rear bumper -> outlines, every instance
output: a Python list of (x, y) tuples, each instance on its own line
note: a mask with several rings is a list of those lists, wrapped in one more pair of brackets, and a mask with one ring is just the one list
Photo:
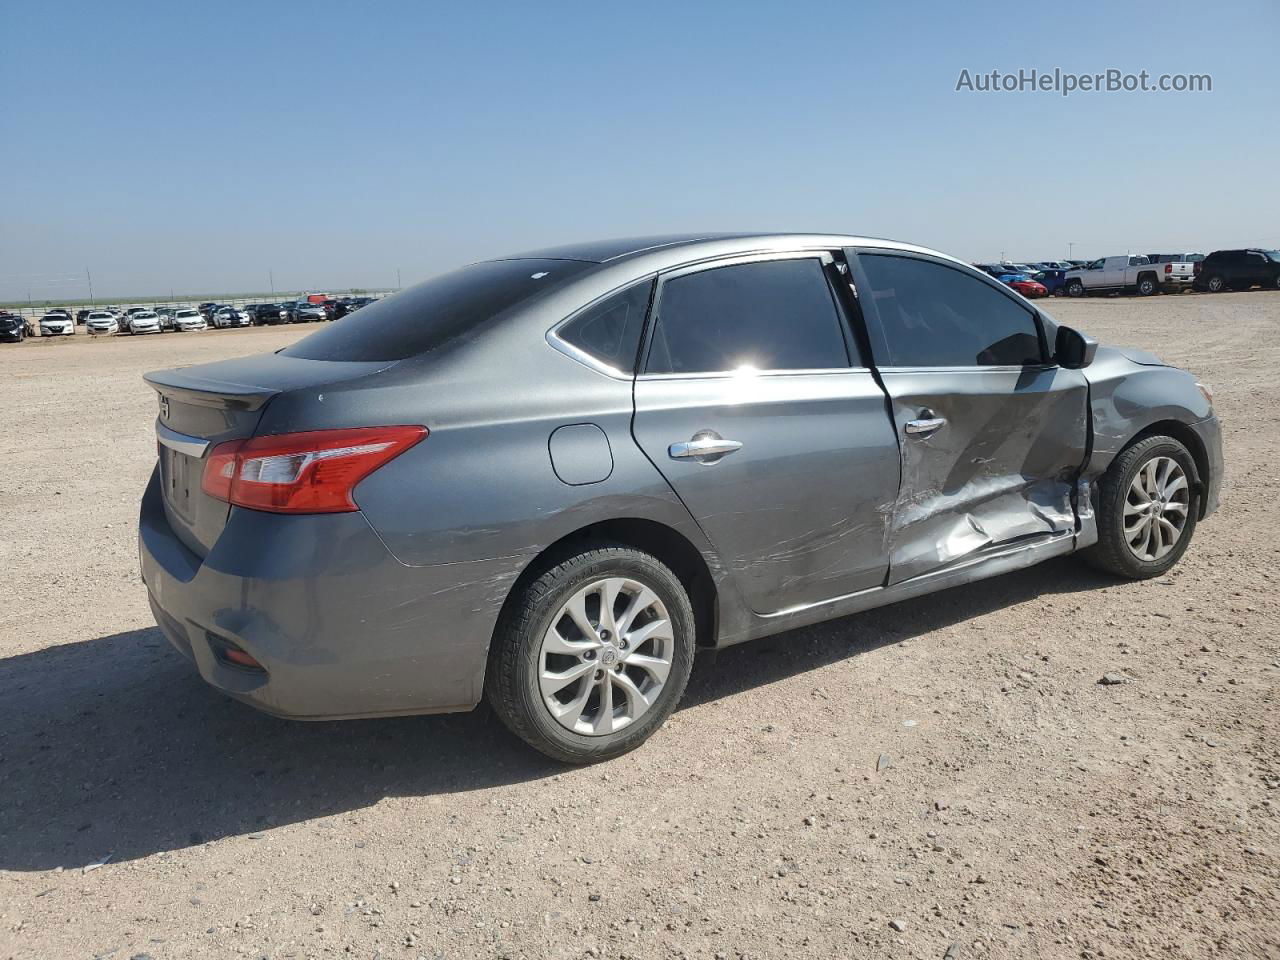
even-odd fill
[(1224, 468), (1224, 462), (1220, 422), (1216, 415), (1192, 425), (1205, 449), (1209, 474), (1207, 478), (1202, 478), (1204, 488), (1202, 502), (1201, 519), (1206, 518), (1219, 508)]
[[(154, 472), (142, 502), (139, 531), (140, 567), (158, 625), (210, 685), (271, 714), (298, 719), (321, 719), (466, 710), (480, 700), (489, 641), (501, 606), (520, 569), (518, 557), (411, 568), (395, 560), (361, 513), (289, 517), (233, 507), (225, 529), (203, 562), (176, 537), (165, 516), (158, 477)], [(228, 642), (251, 654), (265, 669), (252, 670), (226, 662), (218, 652)]]

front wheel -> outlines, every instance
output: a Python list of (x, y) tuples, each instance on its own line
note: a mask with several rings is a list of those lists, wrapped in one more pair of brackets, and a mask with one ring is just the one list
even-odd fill
[(1066, 291), (1069, 296), (1075, 298), (1083, 297), (1085, 293), (1085, 289), (1081, 281), (1077, 279), (1073, 279), (1067, 284)]
[(1132, 579), (1147, 579), (1162, 575), (1177, 563), (1190, 543), (1196, 527), (1199, 507), (1195, 462), (1186, 447), (1172, 436), (1151, 436), (1127, 448), (1115, 460), (1098, 483), (1097, 518), (1099, 541), (1082, 554), (1091, 564), (1116, 575)]
[(642, 744), (676, 708), (688, 681), (694, 653), (694, 618), (687, 591), (670, 569), (650, 554), (622, 545), (602, 544), (586, 548), (543, 572), (514, 597), (495, 632), (486, 679), (486, 693), (491, 706), (510, 730), (547, 756), (566, 763), (591, 763), (616, 757)]

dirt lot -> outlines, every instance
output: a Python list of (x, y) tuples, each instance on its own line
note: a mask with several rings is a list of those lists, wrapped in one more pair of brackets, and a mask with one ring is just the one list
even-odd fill
[[(89, 342), (88, 336), (0, 347), (5, 418), (0, 423), (0, 568), (6, 581), (0, 611), (0, 958), (309, 957), (754, 957), (1280, 957), (1279, 637), (1280, 433), (1267, 410), (1280, 403), (1280, 293), (1052, 302), (1050, 312), (1106, 341), (1145, 346), (1216, 386), (1229, 466), (1223, 505), (1170, 578), (1142, 584), (1112, 582), (1069, 560), (700, 658), (684, 707), (643, 750), (598, 768), (564, 770), (529, 752), (487, 714), (310, 725), (271, 720), (206, 688), (154, 629), (135, 564), (135, 508), (154, 459), (154, 397), (138, 377), (148, 369), (274, 349), (307, 331), (275, 328)], [(1100, 686), (1103, 672), (1122, 672), (1132, 683)]]

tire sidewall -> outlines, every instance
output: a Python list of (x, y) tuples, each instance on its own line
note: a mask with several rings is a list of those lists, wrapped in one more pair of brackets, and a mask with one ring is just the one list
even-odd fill
[[(1111, 512), (1099, 535), (1113, 538), (1111, 547), (1123, 566), (1127, 575), (1137, 579), (1145, 579), (1161, 575), (1178, 563), (1193, 538), (1197, 523), (1200, 495), (1196, 489), (1198, 472), (1193, 458), (1185, 446), (1171, 437), (1151, 437), (1130, 449), (1139, 452), (1131, 458), (1106, 491), (1102, 509)], [(1146, 561), (1139, 558), (1131, 551), (1124, 533), (1123, 510), (1131, 483), (1143, 466), (1152, 459), (1161, 456), (1167, 456), (1179, 464), (1188, 480), (1190, 491), (1188, 502), (1188, 516), (1178, 542), (1170, 553), (1158, 560)]]
[[(568, 762), (587, 763), (613, 758), (637, 747), (659, 727), (674, 710), (684, 692), (692, 668), (695, 630), (694, 618), (686, 590), (671, 571), (654, 558), (637, 550), (619, 547), (587, 552), (572, 560), (562, 575), (554, 577), (552, 589), (540, 593), (536, 601), (536, 611), (524, 636), (507, 640), (517, 642), (513, 709), (524, 719), (536, 739), (531, 740), (519, 728), (516, 732), (546, 754)], [(539, 682), (541, 641), (563, 603), (575, 592), (592, 581), (615, 575), (637, 580), (654, 591), (667, 609), (674, 635), (672, 666), (663, 690), (641, 719), (615, 734), (597, 737), (578, 734), (563, 727), (548, 711), (542, 697)]]

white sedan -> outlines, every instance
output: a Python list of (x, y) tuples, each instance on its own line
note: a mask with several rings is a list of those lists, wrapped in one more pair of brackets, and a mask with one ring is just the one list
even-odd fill
[(175, 329), (179, 332), (196, 331), (202, 331), (207, 329), (207, 324), (203, 316), (195, 308), (184, 308), (176, 311), (174, 318)]
[(158, 314), (150, 311), (141, 311), (133, 314), (128, 321), (128, 328), (131, 335), (162, 332), (161, 322)]
[(87, 332), (92, 335), (109, 334), (119, 333), (119, 323), (114, 314), (106, 311), (94, 311), (87, 314), (85, 325)]
[(41, 337), (65, 335), (74, 335), (76, 331), (74, 320), (65, 313), (52, 313), (42, 317), (39, 323)]

